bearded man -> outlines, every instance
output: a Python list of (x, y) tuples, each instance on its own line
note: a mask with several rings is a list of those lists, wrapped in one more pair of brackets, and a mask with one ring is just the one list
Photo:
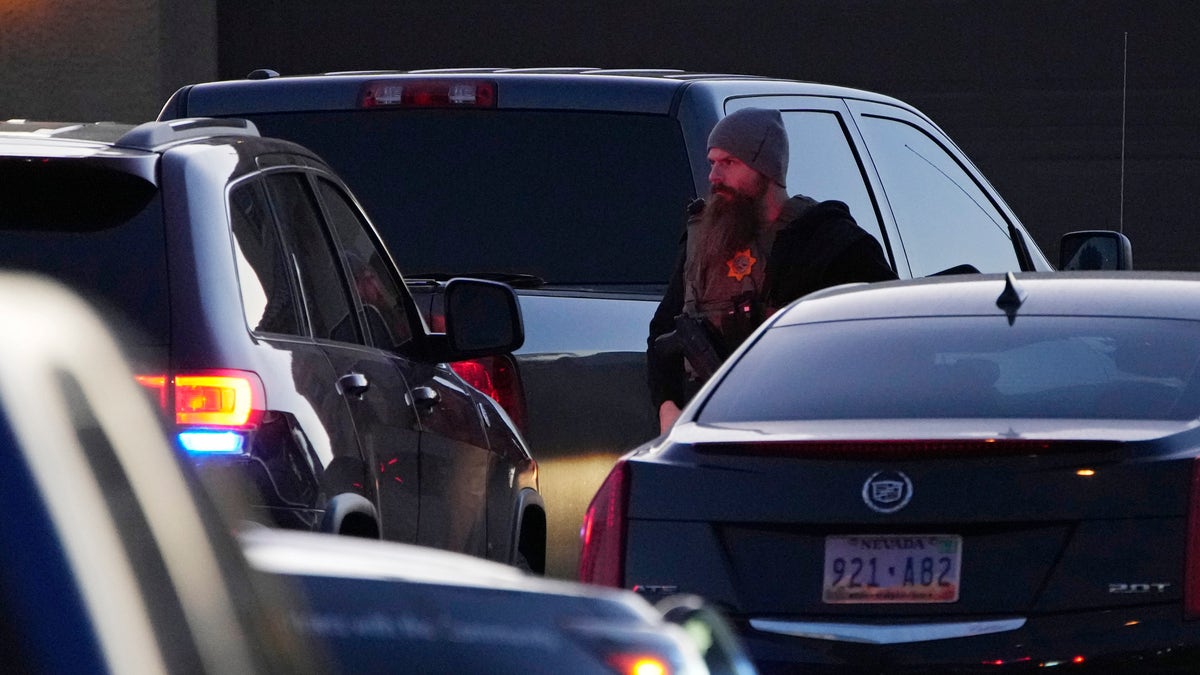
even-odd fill
[(806, 293), (843, 283), (884, 281), (897, 278), (877, 240), (857, 225), (844, 202), (815, 200), (801, 195), (789, 197), (785, 185), (790, 148), (779, 111), (747, 107), (725, 117), (713, 127), (708, 140), (710, 197), (689, 205), (687, 234), (665, 295), (651, 321), (647, 355), (650, 391), (663, 432), (677, 419), (681, 408), (703, 382), (702, 372), (676, 349), (664, 349), (661, 337), (672, 332), (679, 314), (696, 320), (703, 326), (721, 359), (728, 355), (771, 313)]

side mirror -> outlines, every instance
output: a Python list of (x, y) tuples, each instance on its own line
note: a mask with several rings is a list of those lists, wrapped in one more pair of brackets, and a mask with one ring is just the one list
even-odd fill
[(455, 361), (511, 352), (519, 348), (524, 342), (523, 324), (517, 298), (511, 287), (503, 283), (476, 279), (456, 278), (447, 282), (444, 291), (445, 334), (442, 358), (446, 361)]
[(1062, 236), (1060, 245), (1059, 270), (1132, 270), (1132, 247), (1129, 239), (1120, 232), (1104, 230), (1074, 231)]

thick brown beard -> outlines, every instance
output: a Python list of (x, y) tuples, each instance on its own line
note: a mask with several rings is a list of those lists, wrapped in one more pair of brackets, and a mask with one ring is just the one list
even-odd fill
[(761, 225), (762, 195), (751, 195), (740, 193), (723, 192), (713, 194), (701, 215), (698, 232), (701, 237), (694, 249), (697, 255), (687, 260), (685, 276), (694, 289), (702, 289), (705, 285), (705, 271), (724, 264), (736, 251), (747, 247), (756, 236)]

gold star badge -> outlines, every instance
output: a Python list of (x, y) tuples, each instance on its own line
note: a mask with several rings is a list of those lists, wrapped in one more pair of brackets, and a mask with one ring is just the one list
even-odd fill
[(745, 276), (750, 274), (754, 264), (757, 262), (757, 258), (753, 257), (749, 248), (736, 252), (732, 258), (727, 261), (728, 271), (727, 276), (739, 281), (743, 280)]

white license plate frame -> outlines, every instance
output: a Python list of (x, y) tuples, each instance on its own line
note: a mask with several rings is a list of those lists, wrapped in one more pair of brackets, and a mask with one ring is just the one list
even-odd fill
[(958, 601), (961, 587), (962, 536), (950, 534), (860, 534), (856, 535), (830, 535), (825, 538), (822, 601), (827, 604), (928, 604), (951, 603)]

